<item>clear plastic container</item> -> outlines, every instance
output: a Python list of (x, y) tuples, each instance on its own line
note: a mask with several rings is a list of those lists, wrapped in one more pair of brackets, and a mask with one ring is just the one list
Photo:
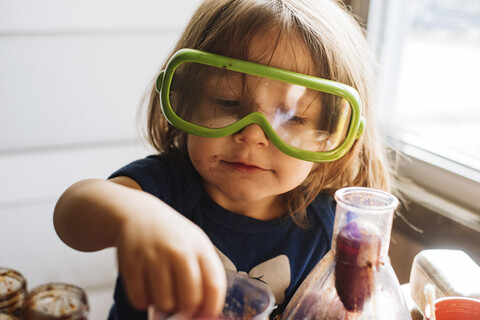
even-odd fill
[(89, 306), (86, 293), (82, 288), (70, 284), (62, 283), (48, 283), (39, 286), (31, 290), (25, 298), (22, 310), (22, 320), (88, 320)]
[[(227, 292), (225, 304), (221, 315), (214, 319), (233, 320), (245, 319), (256, 320), (261, 320), (268, 319), (273, 309), (275, 300), (273, 294), (267, 286), (259, 281), (248, 277), (248, 276), (236, 273), (237, 272), (227, 271)], [(189, 319), (180, 314), (168, 315), (156, 311), (155, 308), (149, 308), (149, 320), (182, 320)], [(207, 318), (203, 317), (201, 319), (207, 320)]]
[(23, 275), (19, 272), (12, 269), (0, 267), (0, 320), (10, 320), (19, 319), (22, 305), (27, 291), (27, 282)]
[(398, 204), (398, 200), (391, 194), (378, 190), (368, 188), (352, 187), (338, 190), (335, 195), (337, 203), (332, 248), (327, 254), (316, 266), (301, 285), (288, 305), (281, 320), (302, 319), (363, 319), (367, 320), (382, 319), (394, 320), (399, 319), (412, 319), (401, 290), (400, 285), (391, 265), (388, 255), (388, 251), (394, 211)]

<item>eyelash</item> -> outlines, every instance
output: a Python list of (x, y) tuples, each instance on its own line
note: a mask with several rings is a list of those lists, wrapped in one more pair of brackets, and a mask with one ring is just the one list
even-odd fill
[(302, 125), (306, 123), (307, 122), (307, 118), (297, 116), (293, 116), (289, 118), (289, 121), (292, 121), (298, 124), (301, 124)]
[(217, 99), (216, 98), (215, 103), (220, 106), (229, 108), (233, 107), (237, 107), (240, 104), (238, 100), (229, 100), (221, 99)]

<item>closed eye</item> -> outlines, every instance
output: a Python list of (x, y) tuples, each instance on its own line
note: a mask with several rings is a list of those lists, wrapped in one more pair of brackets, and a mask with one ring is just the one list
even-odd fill
[(230, 108), (239, 106), (240, 104), (239, 100), (218, 99), (217, 99), (216, 98), (215, 103), (216, 105), (227, 108)]
[(303, 125), (308, 124), (308, 118), (302, 116), (302, 114), (298, 115), (294, 114), (297, 113), (295, 109), (286, 109), (288, 110), (277, 109), (275, 115), (276, 122), (277, 121), (279, 121), (279, 124), (282, 123), (294, 125)]
[(297, 124), (306, 124), (307, 120), (308, 119), (303, 117), (297, 116), (293, 115), (295, 116), (291, 116), (288, 120), (288, 121), (293, 122)]

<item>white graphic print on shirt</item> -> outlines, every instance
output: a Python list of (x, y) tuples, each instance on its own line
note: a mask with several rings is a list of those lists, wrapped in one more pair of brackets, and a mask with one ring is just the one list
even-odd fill
[(272, 291), (275, 297), (276, 304), (282, 304), (285, 298), (285, 291), (290, 284), (291, 280), (290, 265), (288, 257), (283, 254), (263, 262), (251, 269), (248, 273), (244, 271), (238, 271), (236, 267), (230, 259), (217, 248), (215, 248), (226, 270), (232, 271), (245, 274), (252, 278), (265, 283)]

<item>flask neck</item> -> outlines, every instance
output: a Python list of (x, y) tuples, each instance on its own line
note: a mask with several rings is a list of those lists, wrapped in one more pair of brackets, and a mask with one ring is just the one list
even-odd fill
[(376, 267), (381, 263), (388, 263), (388, 255), (393, 217), (393, 212), (369, 213), (362, 214), (347, 212), (336, 212), (340, 215), (336, 218), (332, 243), (332, 250), (336, 259), (347, 263), (351, 263), (360, 266), (367, 265)]
[(383, 191), (369, 188), (355, 187), (338, 189), (334, 196), (337, 203), (336, 214), (332, 247), (337, 259), (344, 259), (348, 262), (353, 260), (359, 265), (370, 262), (375, 265), (379, 263), (384, 263), (388, 262), (388, 252), (394, 211), (398, 205), (398, 199), (391, 194)]

